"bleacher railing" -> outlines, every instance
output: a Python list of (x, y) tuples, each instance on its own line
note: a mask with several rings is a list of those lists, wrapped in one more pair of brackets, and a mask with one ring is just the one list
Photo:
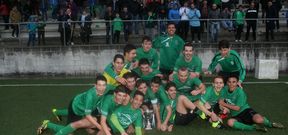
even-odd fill
[[(53, 46), (57, 45), (61, 46), (60, 34), (58, 27), (62, 25), (64, 34), (67, 30), (65, 26), (68, 22), (71, 26), (71, 41), (74, 42), (74, 45), (86, 45), (113, 44), (113, 21), (98, 20), (96, 21), (90, 21), (91, 25), (92, 34), (90, 36), (90, 40), (91, 40), (89, 44), (82, 43), (79, 37), (81, 37), (81, 29), (80, 24), (83, 22), (79, 21), (62, 22), (54, 21), (46, 21), (45, 40), (47, 46)], [(244, 19), (244, 28), (242, 34), (242, 42), (238, 42), (239, 44), (244, 43), (245, 38), (247, 21), (252, 20), (256, 20), (256, 41), (251, 41), (252, 37), (252, 28), (250, 31), (249, 42), (258, 43), (288, 43), (288, 34), (287, 36), (288, 29), (287, 18), (261, 18), (257, 19)], [(19, 38), (13, 38), (11, 35), (13, 30), (0, 30), (0, 42), (4, 43), (5, 47), (9, 47), (9, 44), (15, 44), (19, 47), (27, 47), (28, 35), (27, 24), (32, 22), (22, 22), (20, 23), (11, 23), (7, 24), (3, 23), (0, 23), (0, 26), (10, 25), (17, 25), (19, 28)], [(219, 23), (220, 28), (219, 33), (220, 37), (217, 39), (219, 40), (223, 38), (229, 39), (234, 42), (235, 36), (235, 31), (228, 32), (224, 32), (221, 25), (221, 21), (231, 21), (233, 24), (236, 20), (234, 19), (200, 19), (201, 22), (206, 22), (207, 25), (201, 33), (201, 44), (216, 44), (216, 42), (211, 41), (211, 32), (209, 29), (213, 21)], [(145, 25), (149, 22), (145, 20), (123, 20), (123, 23), (128, 23), (129, 32), (131, 32), (129, 42), (130, 42), (136, 38), (139, 38), (139, 40), (131, 42), (135, 42), (140, 43), (143, 35), (148, 35), (147, 29), (145, 29)], [(164, 19), (160, 20), (150, 20), (149, 23), (153, 22), (156, 26), (152, 28), (152, 34), (148, 34), (153, 38), (157, 36), (166, 32), (166, 24), (170, 22), (180, 21), (182, 20), (173, 20)], [(266, 41), (265, 35), (266, 31), (266, 21), (273, 21), (275, 25), (274, 33), (275, 39), (271, 41)], [(187, 41), (191, 41), (191, 32), (192, 31), (188, 30), (188, 37)], [(276, 21), (279, 21), (280, 27), (279, 31), (277, 30), (276, 25)], [(123, 39), (124, 32), (121, 30), (121, 40)], [(64, 44), (67, 40), (67, 36), (64, 36)], [(135, 30), (140, 32), (138, 35), (135, 34)], [(40, 47), (37, 45), (38, 41), (35, 42), (35, 47)], [(125, 44), (125, 41), (120, 41), (120, 44)], [(276, 35), (280, 33), (284, 34), (282, 36)], [(196, 20), (188, 20), (191, 21), (198, 21)], [(36, 33), (36, 39), (37, 39), (37, 31)], [(136, 24), (139, 27), (135, 27)]]

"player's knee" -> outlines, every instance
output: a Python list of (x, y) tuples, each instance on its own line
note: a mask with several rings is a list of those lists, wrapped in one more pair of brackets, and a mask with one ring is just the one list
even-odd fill
[(233, 127), (235, 120), (236, 119), (230, 119), (227, 121), (227, 125), (231, 127)]
[(253, 121), (258, 124), (264, 123), (264, 119), (261, 115), (257, 114), (253, 116)]
[(181, 94), (178, 98), (178, 102), (181, 102), (186, 99), (186, 96), (182, 95)]

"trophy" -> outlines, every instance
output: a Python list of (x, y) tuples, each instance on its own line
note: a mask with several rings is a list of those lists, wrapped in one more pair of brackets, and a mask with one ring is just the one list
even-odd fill
[(152, 127), (154, 127), (155, 123), (154, 113), (153, 110), (151, 110), (147, 109), (144, 113), (144, 122), (143, 120), (145, 130), (152, 130)]

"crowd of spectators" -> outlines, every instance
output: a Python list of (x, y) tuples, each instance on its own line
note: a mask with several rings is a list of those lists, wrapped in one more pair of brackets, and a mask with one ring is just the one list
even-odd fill
[[(19, 31), (17, 23), (30, 21), (31, 16), (41, 16), (43, 21), (62, 21), (67, 22), (63, 25), (60, 23), (58, 31), (60, 32), (62, 44), (67, 45), (73, 44), (75, 23), (70, 23), (74, 21), (83, 21), (79, 24), (81, 27), (81, 32), (85, 35), (81, 37), (83, 43), (89, 43), (89, 36), (91, 32), (91, 23), (84, 25), (84, 21), (90, 21), (94, 18), (106, 19), (106, 43), (114, 42), (119, 43), (119, 33), (124, 32), (124, 40), (128, 43), (130, 34), (139, 34), (140, 29), (143, 29), (143, 34), (154, 37), (156, 34), (160, 34), (166, 32), (165, 26), (168, 22), (172, 22), (176, 24), (178, 35), (185, 40), (187, 40), (190, 28), (192, 42), (195, 42), (194, 35), (197, 35), (198, 41), (201, 44), (201, 33), (205, 31), (209, 32), (209, 38), (211, 42), (217, 42), (220, 28), (235, 33), (235, 42), (242, 42), (241, 37), (245, 23), (247, 26), (245, 41), (249, 40), (250, 29), (252, 28), (254, 42), (256, 39), (256, 20), (252, 19), (257, 19), (260, 5), (262, 10), (262, 18), (279, 18), (279, 12), (282, 7), (282, 0), (243, 0), (246, 5), (240, 5), (238, 0), (24, 0), (1, 0), (0, 11), (0, 15), (2, 15), (5, 26), (5, 30), (8, 30), (10, 25), (13, 30), (12, 37), (18, 37)], [(279, 20), (269, 19), (262, 22), (266, 24), (266, 40), (271, 34), (271, 39), (274, 40), (274, 29), (280, 29)], [(46, 12), (51, 9), (51, 15)], [(42, 28), (41, 32), (46, 30)], [(204, 19), (209, 19), (209, 21), (203, 20)], [(115, 17), (118, 13), (119, 17)], [(115, 24), (120, 26), (112, 26)], [(83, 16), (83, 11), (86, 14)], [(11, 26), (9, 23), (13, 23)]]

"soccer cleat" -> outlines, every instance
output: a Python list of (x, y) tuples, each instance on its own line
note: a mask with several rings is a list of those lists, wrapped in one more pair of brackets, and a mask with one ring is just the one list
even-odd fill
[(283, 127), (285, 126), (280, 123), (273, 122), (272, 125), (273, 128), (285, 128)]
[(263, 132), (268, 132), (268, 129), (266, 127), (256, 124), (254, 125), (255, 129), (255, 130)]
[(58, 109), (53, 108), (55, 109), (52, 109), (52, 112), (55, 117), (57, 120), (57, 121), (61, 122), (59, 121), (62, 121), (62, 117), (56, 114), (57, 110)]
[(206, 117), (205, 113), (201, 112), (201, 115), (200, 113), (199, 117), (204, 120), (208, 118)]
[(43, 124), (37, 129), (37, 135), (41, 135), (47, 128), (47, 126), (50, 121), (49, 120), (45, 120), (41, 123)]

